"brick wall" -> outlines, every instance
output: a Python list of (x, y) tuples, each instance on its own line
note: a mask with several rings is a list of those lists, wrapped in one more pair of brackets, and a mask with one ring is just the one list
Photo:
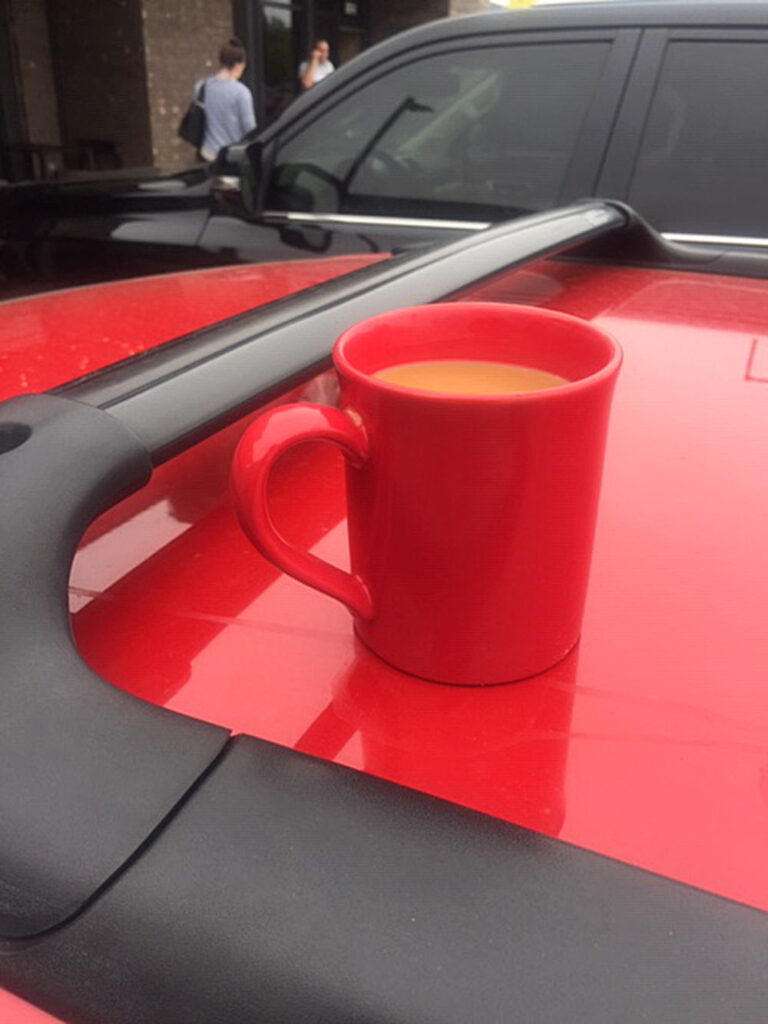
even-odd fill
[(218, 70), (218, 49), (233, 35), (231, 0), (143, 0), (143, 28), (153, 163), (164, 170), (177, 170), (195, 162), (194, 149), (177, 137), (178, 124), (191, 99), (196, 81)]
[(58, 67), (58, 92), (62, 135), (69, 146), (85, 139), (103, 140), (113, 144), (120, 162), (125, 166), (148, 166), (152, 160), (151, 143), (147, 110), (147, 94), (140, 5), (139, 0), (56, 0), (47, 5), (55, 60)]
[(370, 11), (370, 35), (372, 44), (378, 42), (406, 29), (447, 16), (449, 12), (450, 0), (398, 0), (373, 0)]

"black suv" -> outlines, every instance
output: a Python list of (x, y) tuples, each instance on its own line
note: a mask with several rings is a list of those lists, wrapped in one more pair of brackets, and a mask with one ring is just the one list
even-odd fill
[(217, 173), (209, 182), (201, 171), (145, 182), (17, 186), (5, 190), (3, 269), (11, 293), (19, 276), (44, 273), (54, 284), (234, 262), (395, 249), (445, 240), (497, 221), (591, 196), (625, 200), (667, 237), (679, 241), (756, 246), (768, 245), (765, 169), (768, 160), (768, 5), (761, 0), (717, 2), (648, 2), (567, 4), (449, 19), (406, 32), (363, 53), (299, 99), (253, 141), (222, 153)]

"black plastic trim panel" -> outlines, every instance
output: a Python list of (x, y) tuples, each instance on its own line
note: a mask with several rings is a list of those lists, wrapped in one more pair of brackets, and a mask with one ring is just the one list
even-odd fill
[(135, 864), (74, 922), (44, 940), (0, 958), (0, 980), (71, 1024), (563, 1024), (759, 1024), (768, 1005), (768, 916), (623, 864), (342, 767), (245, 737), (234, 742), (219, 765)]
[(159, 709), (106, 684), (84, 665), (72, 644), (67, 605), (67, 585), (72, 556), (85, 528), (100, 512), (149, 478), (150, 460), (144, 447), (110, 416), (98, 410), (51, 396), (32, 396), (10, 400), (0, 406), (0, 521), (3, 525), (0, 600), (0, 938), (27, 936), (49, 929), (72, 915), (132, 856), (216, 759), (229, 735), (225, 730)]

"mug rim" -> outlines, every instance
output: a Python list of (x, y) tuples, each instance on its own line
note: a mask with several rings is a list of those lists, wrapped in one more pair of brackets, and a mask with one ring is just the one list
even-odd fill
[[(597, 386), (603, 381), (616, 375), (623, 361), (623, 350), (613, 335), (587, 320), (568, 313), (517, 303), (487, 302), (443, 302), (396, 308), (365, 319), (346, 329), (338, 338), (333, 348), (333, 362), (338, 371), (362, 384), (398, 398), (421, 402), (476, 404), (515, 404), (562, 400), (570, 396)], [(589, 375), (563, 384), (534, 391), (498, 394), (447, 392), (432, 391), (385, 381), (357, 368), (350, 360), (346, 352), (360, 328), (387, 321), (404, 314), (412, 314), (426, 318), (431, 310), (443, 311), (449, 308), (468, 312), (482, 312), (493, 315), (516, 310), (553, 322), (576, 326), (581, 330), (587, 329), (600, 336), (612, 352), (604, 366)]]

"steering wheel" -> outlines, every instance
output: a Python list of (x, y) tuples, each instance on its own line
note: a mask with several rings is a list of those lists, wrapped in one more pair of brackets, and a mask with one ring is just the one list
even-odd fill
[(381, 176), (381, 172), (377, 169), (377, 162), (384, 170), (387, 177), (401, 180), (421, 173), (421, 166), (411, 157), (395, 157), (383, 150), (375, 149), (368, 156), (366, 163), (374, 175)]

